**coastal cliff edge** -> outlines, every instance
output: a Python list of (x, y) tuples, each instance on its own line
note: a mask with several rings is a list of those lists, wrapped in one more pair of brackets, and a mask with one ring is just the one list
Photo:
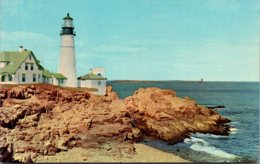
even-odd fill
[[(137, 142), (142, 140), (146, 137), (163, 140), (170, 143), (177, 143), (188, 137), (193, 133), (208, 133), (220, 135), (228, 135), (230, 131), (229, 125), (227, 124), (230, 120), (220, 115), (215, 111), (199, 105), (193, 100), (187, 97), (183, 98), (177, 97), (175, 91), (156, 88), (141, 88), (135, 91), (133, 95), (123, 99), (119, 99), (117, 93), (113, 91), (111, 86), (107, 87), (106, 95), (102, 96), (97, 96), (83, 89), (64, 88), (45, 84), (39, 84), (35, 85), (13, 86), (1, 86), (0, 93), (0, 161), (5, 162), (68, 162), (65, 158), (56, 159), (53, 157), (64, 156), (66, 152), (70, 153), (81, 154), (77, 151), (85, 151), (80, 158), (75, 157), (79, 162), (96, 161), (102, 162), (103, 157), (106, 162), (113, 161), (121, 161), (138, 162), (138, 154), (141, 155), (140, 147), (147, 149), (147, 147), (142, 146), (138, 146)], [(102, 158), (96, 159), (94, 159), (94, 152), (99, 153)], [(185, 160), (176, 158), (176, 162), (184, 162)], [(113, 159), (107, 158), (113, 156)]]

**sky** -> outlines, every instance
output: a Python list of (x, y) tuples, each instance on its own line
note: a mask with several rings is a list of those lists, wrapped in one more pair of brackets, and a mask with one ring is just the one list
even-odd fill
[(198, 80), (202, 78), (206, 81), (259, 81), (259, 30), (260, 21), (259, 17), (260, 5), (260, 0), (0, 0), (0, 51), (16, 51), (21, 44), (25, 49), (32, 50), (43, 66), (53, 72), (57, 72), (60, 54), (60, 34), (63, 18), (69, 12), (74, 21), (76, 35), (75, 42), (77, 76), (85, 75), (91, 67), (105, 67), (108, 80)]

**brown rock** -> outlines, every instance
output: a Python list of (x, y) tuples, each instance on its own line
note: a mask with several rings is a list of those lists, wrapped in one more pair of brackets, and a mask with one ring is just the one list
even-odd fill
[(13, 88), (12, 90), (10, 90), (8, 94), (10, 95), (8, 97), (12, 98), (21, 99), (25, 99), (26, 98), (25, 95), (25, 87), (17, 87)]
[(112, 86), (107, 86), (106, 89), (106, 93), (111, 93), (112, 91)]
[(136, 128), (134, 128), (131, 130), (133, 131), (127, 134), (127, 138), (131, 140), (138, 141), (141, 137), (141, 133), (140, 129)]
[(0, 141), (0, 161), (3, 162), (12, 162), (14, 161), (13, 156), (13, 144), (8, 143), (6, 139), (7, 138), (1, 138)]
[[(67, 88), (63, 88), (45, 84), (38, 84), (40, 85), (5, 88), (0, 88), (0, 97), (3, 102), (0, 108), (0, 135), (8, 138), (14, 146), (14, 155), (23, 154), (19, 160), (23, 162), (33, 160), (28, 154), (41, 155), (53, 155), (61, 151), (65, 151), (76, 146), (86, 148), (103, 149), (115, 154), (120, 154), (123, 150), (129, 154), (134, 152), (133, 141), (141, 140), (144, 135), (153, 136), (164, 140), (176, 142), (180, 141), (191, 133), (196, 132), (219, 134), (228, 134), (229, 127), (224, 124), (230, 120), (220, 116), (218, 113), (201, 106), (197, 105), (195, 101), (189, 98), (181, 98), (177, 97), (175, 91), (156, 88), (141, 88), (136, 91), (134, 95), (122, 100), (119, 99), (117, 93), (112, 91), (112, 87), (108, 86), (106, 96), (96, 96), (85, 91)], [(3, 148), (9, 147), (4, 145)], [(109, 143), (106, 147), (104, 145)]]
[(134, 95), (129, 97), (124, 100), (130, 113), (130, 114), (134, 121), (135, 126), (145, 132), (146, 134), (154, 136), (167, 141), (176, 142), (181, 141), (191, 133), (199, 132), (204, 133), (208, 133), (221, 134), (225, 135), (228, 134), (229, 128), (226, 124), (223, 127), (223, 123), (226, 123), (226, 119), (222, 119), (220, 115), (208, 109), (198, 106), (195, 101), (189, 98), (184, 98), (184, 99), (176, 97), (175, 91), (164, 90), (157, 88), (141, 88), (135, 91)]
[(7, 89), (0, 88), (0, 99), (6, 99), (8, 97), (8, 93)]

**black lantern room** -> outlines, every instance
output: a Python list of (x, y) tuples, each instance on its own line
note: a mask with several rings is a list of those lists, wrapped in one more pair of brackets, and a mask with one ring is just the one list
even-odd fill
[(67, 13), (67, 16), (63, 18), (64, 21), (60, 35), (74, 35), (74, 36), (76, 35), (74, 31), (73, 32), (74, 28), (73, 23), (73, 18), (70, 17), (69, 13)]

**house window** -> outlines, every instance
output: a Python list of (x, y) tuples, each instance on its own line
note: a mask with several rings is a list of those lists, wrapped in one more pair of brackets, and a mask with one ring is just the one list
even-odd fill
[(25, 64), (25, 70), (28, 70), (28, 65), (30, 64), (26, 63)]
[(10, 75), (8, 75), (8, 81), (13, 81), (13, 77)]
[(29, 60), (31, 60), (31, 54), (29, 57)]
[(39, 73), (38, 78), (38, 82), (40, 82), (41, 76)]
[(33, 82), (36, 82), (36, 74), (33, 74)]
[(58, 81), (59, 85), (63, 85), (64, 81), (63, 79), (59, 79)]
[(98, 73), (98, 76), (101, 76), (101, 73)]
[(1, 78), (1, 81), (4, 82), (5, 82), (5, 76), (4, 74)]
[(34, 66), (35, 65), (31, 64), (31, 70), (33, 70)]
[(25, 82), (26, 80), (26, 75), (24, 74), (22, 74), (22, 82)]
[(98, 86), (101, 86), (101, 81), (98, 81)]

